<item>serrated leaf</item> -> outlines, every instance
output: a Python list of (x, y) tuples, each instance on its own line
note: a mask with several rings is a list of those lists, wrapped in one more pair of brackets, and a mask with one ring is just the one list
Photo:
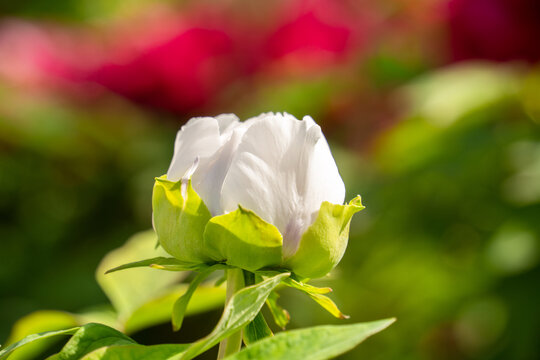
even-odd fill
[(268, 326), (262, 312), (259, 312), (253, 321), (250, 322), (245, 328), (243, 332), (243, 339), (245, 344), (249, 345), (266, 337), (273, 336), (273, 332), (271, 330)]
[(279, 296), (274, 290), (269, 296), (266, 301), (266, 303), (274, 319), (274, 321), (280, 328), (285, 329), (290, 320), (290, 315), (287, 310), (284, 309), (277, 304), (277, 300)]
[(93, 351), (80, 359), (82, 360), (171, 360), (178, 359), (179, 356), (190, 344), (160, 344), (151, 346), (139, 345), (127, 345), (104, 347)]
[(225, 307), (222, 317), (212, 332), (207, 336), (191, 345), (186, 351), (181, 358), (183, 360), (189, 360), (207, 350), (229, 336), (240, 330), (256, 317), (267, 298), (274, 288), (286, 277), (290, 275), (289, 273), (284, 273), (271, 278), (267, 279), (260, 283), (245, 288), (237, 292), (229, 301)]
[(214, 271), (217, 270), (222, 269), (226, 266), (220, 264), (209, 267), (198, 274), (192, 281), (189, 286), (187, 290), (174, 304), (172, 312), (172, 323), (174, 331), (178, 331), (181, 327), (186, 311), (187, 307), (192, 296), (195, 291), (204, 279)]
[(200, 270), (208, 267), (208, 265), (199, 263), (192, 263), (179, 260), (175, 258), (167, 257), (156, 257), (148, 259), (133, 262), (121, 265), (108, 270), (104, 273), (107, 274), (112, 273), (117, 271), (122, 270), (133, 268), (145, 267), (149, 267), (162, 270), (175, 271), (187, 271)]
[(77, 360), (94, 350), (105, 346), (137, 344), (134, 340), (114, 329), (104, 325), (95, 323), (91, 323), (80, 327), (62, 349), (60, 352), (48, 358), (47, 360)]
[(396, 319), (389, 319), (377, 321), (350, 325), (330, 326), (321, 326), (279, 333), (275, 337), (266, 338), (245, 348), (241, 351), (226, 358), (226, 360), (246, 360), (261, 359), (284, 360), (321, 360), (330, 359), (343, 353), (353, 348), (368, 337), (381, 331), (393, 323)]
[(78, 331), (80, 327), (75, 327), (73, 328), (55, 331), (51, 331), (35, 334), (29, 335), (22, 339), (0, 350), (0, 360), (7, 359), (10, 354), (17, 349), (34, 342), (37, 341), (55, 336), (66, 335), (72, 335)]

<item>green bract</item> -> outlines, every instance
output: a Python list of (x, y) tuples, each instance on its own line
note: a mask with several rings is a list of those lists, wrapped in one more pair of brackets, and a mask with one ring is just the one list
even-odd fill
[(346, 249), (348, 240), (350, 220), (355, 213), (365, 208), (362, 204), (360, 196), (356, 196), (348, 205), (338, 205), (327, 202), (323, 202), (315, 221), (302, 236), (298, 250), (287, 262), (287, 266), (291, 268), (298, 275), (308, 278), (315, 278), (324, 276), (339, 263)]
[(297, 251), (288, 260), (283, 257), (283, 236), (275, 226), (265, 221), (254, 212), (239, 206), (237, 210), (225, 214), (212, 217), (207, 207), (193, 188), (190, 181), (168, 181), (165, 175), (156, 179), (153, 196), (153, 204), (154, 210), (153, 219), (159, 242), (164, 249), (179, 260), (196, 263), (215, 262), (223, 262), (229, 265), (251, 271), (255, 271), (264, 268), (283, 268), (305, 278), (314, 278), (323, 276), (333, 269), (341, 259), (347, 246), (350, 220), (353, 214), (363, 209), (359, 195), (347, 205), (332, 204), (323, 201), (316, 219), (302, 236)]
[(156, 178), (152, 198), (153, 208), (153, 222), (161, 245), (168, 253), (181, 260), (191, 262), (206, 262), (212, 260), (204, 246), (203, 236), (206, 225), (211, 218), (211, 214), (202, 200), (192, 187), (191, 181), (183, 184), (182, 180), (175, 182), (167, 180), (167, 175)]
[(205, 247), (215, 260), (224, 260), (230, 265), (252, 271), (265, 267), (275, 267), (282, 264), (282, 236), (276, 227), (266, 222), (254, 213), (239, 206), (237, 210), (226, 214), (214, 217), (208, 222), (204, 234)]

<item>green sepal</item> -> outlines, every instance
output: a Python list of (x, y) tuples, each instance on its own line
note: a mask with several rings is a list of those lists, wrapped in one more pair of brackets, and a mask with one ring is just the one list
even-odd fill
[(318, 278), (324, 276), (338, 264), (344, 254), (348, 241), (350, 220), (355, 213), (365, 208), (362, 204), (360, 196), (358, 196), (345, 205), (338, 205), (327, 202), (323, 202), (321, 206), (317, 217), (315, 221), (307, 230), (303, 235), (300, 241), (298, 249), (294, 255), (286, 261), (286, 267), (290, 268), (295, 274), (308, 278)]
[(254, 271), (264, 267), (279, 266), (282, 262), (282, 236), (276, 227), (266, 222), (253, 212), (239, 206), (237, 210), (226, 214), (214, 217), (207, 223), (204, 235), (206, 249), (210, 252), (214, 260), (224, 261), (229, 265), (250, 271)]
[(180, 260), (190, 262), (205, 262), (210, 260), (204, 247), (203, 237), (204, 229), (211, 216), (210, 212), (200, 197), (193, 188), (189, 179), (186, 183), (181, 180), (176, 182), (167, 180), (166, 174), (156, 179), (153, 191), (152, 203), (153, 207), (153, 221), (160, 245), (170, 254)]

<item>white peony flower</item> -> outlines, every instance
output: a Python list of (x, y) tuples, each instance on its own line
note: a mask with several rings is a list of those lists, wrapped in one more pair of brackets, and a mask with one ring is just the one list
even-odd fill
[[(180, 195), (184, 201), (188, 195), (188, 182), (208, 210), (210, 218), (225, 216), (239, 210), (250, 211), (279, 231), (281, 244), (280, 249), (281, 262), (264, 264), (268, 266), (294, 264), (303, 239), (317, 219), (322, 204), (326, 202), (344, 209), (348, 206), (355, 212), (345, 211), (345, 217), (339, 221), (347, 227), (352, 214), (362, 208), (359, 198), (354, 204), (344, 206), (345, 188), (327, 143), (318, 125), (308, 116), (300, 120), (289, 114), (266, 113), (242, 122), (234, 115), (229, 114), (212, 117), (193, 118), (178, 132), (175, 144), (174, 155), (166, 176), (166, 181), (180, 184)], [(219, 246), (208, 252), (211, 259), (230, 262), (231, 254), (223, 254), (223, 247), (232, 246), (228, 244)], [(163, 247), (175, 256), (181, 256), (168, 241), (161, 241), (160, 228), (155, 227)], [(340, 245), (338, 254), (332, 254), (331, 267), (326, 272), (339, 261), (346, 247)], [(201, 233), (202, 242), (211, 248), (213, 240)], [(156, 201), (154, 201), (154, 221), (156, 218)], [(170, 228), (165, 237), (172, 237)], [(333, 237), (340, 237), (342, 229)], [(337, 239), (327, 239), (328, 244)], [(175, 227), (174, 232), (183, 230)], [(330, 233), (335, 230), (321, 231)], [(324, 237), (330, 234), (318, 234)], [(201, 261), (205, 260), (206, 256), (202, 256)]]

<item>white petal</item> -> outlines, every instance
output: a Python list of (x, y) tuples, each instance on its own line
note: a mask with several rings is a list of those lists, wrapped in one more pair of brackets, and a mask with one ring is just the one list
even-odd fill
[(193, 185), (195, 189), (199, 194), (213, 216), (219, 215), (225, 213), (221, 207), (221, 195), (222, 185), (231, 163), (233, 157), (244, 132), (247, 127), (237, 127), (232, 133), (222, 147), (211, 157), (201, 163), (198, 170), (193, 177)]
[(223, 137), (228, 137), (234, 129), (237, 126), (241, 124), (238, 117), (234, 114), (222, 114), (215, 117), (218, 123), (220, 135)]
[(202, 160), (204, 158), (212, 155), (220, 148), (220, 134), (218, 122), (214, 118), (208, 117), (192, 118), (183, 126), (177, 134), (175, 142), (173, 159), (167, 173), (168, 180), (176, 181), (180, 180), (185, 173), (192, 165), (197, 157)]
[[(327, 142), (323, 135), (318, 140), (311, 155), (310, 161), (307, 165), (307, 173), (304, 194), (305, 203), (304, 204), (306, 212), (310, 213), (311, 217), (309, 222), (311, 223), (315, 220), (322, 202), (327, 201), (334, 204), (343, 204), (345, 197), (345, 186), (339, 173), (338, 169)], [(304, 121), (312, 122), (315, 127), (320, 128), (313, 121), (310, 117), (304, 117)]]
[[(221, 203), (224, 211), (234, 211), (239, 204), (254, 211), (266, 221), (275, 225), (284, 236), (284, 256), (292, 256), (296, 251), (300, 237), (310, 224), (320, 207), (322, 201), (343, 202), (344, 187), (326, 142), (318, 126), (309, 118), (300, 121), (288, 114), (273, 114), (269, 113), (250, 120), (251, 124), (242, 138), (224, 181), (221, 196)], [(318, 175), (321, 179), (312, 179)]]

